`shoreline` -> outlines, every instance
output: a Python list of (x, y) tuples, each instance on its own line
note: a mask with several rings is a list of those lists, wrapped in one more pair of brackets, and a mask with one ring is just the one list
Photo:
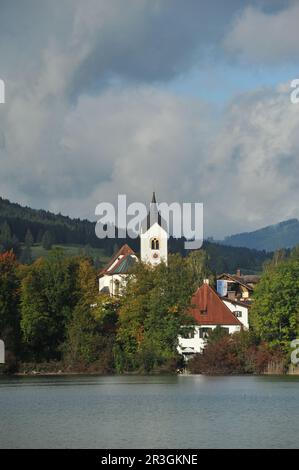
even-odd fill
[(272, 373), (250, 374), (205, 374), (183, 373), (136, 373), (138, 372), (132, 373), (114, 374), (95, 372), (77, 372), (47, 372), (25, 373), (19, 372), (11, 374), (0, 374), (0, 378), (3, 377), (57, 377), (80, 376), (84, 376), (88, 377), (92, 376), (105, 377), (122, 377), (126, 376), (131, 377), (135, 376), (138, 377), (145, 376), (149, 377), (170, 376), (194, 376), (217, 377), (282, 377), (299, 377), (299, 371), (295, 373), (289, 373), (291, 372), (283, 373)]

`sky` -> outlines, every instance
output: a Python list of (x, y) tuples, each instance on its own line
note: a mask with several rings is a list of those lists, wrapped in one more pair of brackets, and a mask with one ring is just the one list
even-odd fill
[(299, 217), (299, 106), (290, 102), (291, 81), (299, 76), (299, 2), (284, 0), (183, 0), (0, 0), (0, 77), (5, 83), (5, 104), (0, 104), (0, 195), (14, 202), (76, 217), (94, 219), (97, 204), (104, 201), (116, 203), (118, 194), (126, 194), (129, 201), (148, 202), (154, 189), (160, 202), (202, 202), (204, 206), (204, 235), (221, 238), (229, 234), (252, 230), (293, 217)]

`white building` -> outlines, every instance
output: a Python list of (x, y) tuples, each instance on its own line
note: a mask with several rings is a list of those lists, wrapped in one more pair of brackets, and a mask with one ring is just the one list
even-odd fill
[(126, 244), (121, 247), (121, 248), (111, 259), (104, 269), (101, 270), (99, 274), (99, 291), (102, 293), (106, 293), (117, 296), (121, 294), (126, 285), (129, 273), (132, 268), (138, 259), (133, 250)]
[[(140, 257), (142, 262), (155, 266), (162, 262), (167, 264), (168, 254), (168, 238), (167, 231), (164, 229), (156, 200), (155, 193), (153, 195), (148, 214), (141, 227), (140, 234)], [(121, 248), (111, 259), (105, 267), (99, 274), (99, 291), (103, 293), (107, 293), (111, 295), (121, 295), (126, 285), (128, 277), (134, 265), (138, 260), (137, 256), (129, 246), (125, 243)]]
[(168, 252), (168, 233), (162, 225), (164, 225), (160, 214), (158, 210), (158, 206), (156, 200), (155, 193), (153, 193), (150, 209), (146, 219), (141, 227), (140, 238), (140, 253), (141, 261), (145, 263), (150, 264), (153, 266), (157, 265), (163, 261), (163, 262), (167, 264)]
[(231, 302), (227, 300), (222, 300), (215, 290), (209, 284), (207, 280), (202, 286), (198, 288), (191, 300), (190, 307), (188, 313), (195, 319), (194, 323), (191, 327), (183, 326), (182, 333), (179, 337), (178, 352), (187, 359), (198, 353), (202, 353), (207, 341), (210, 331), (219, 326), (226, 330), (230, 334), (240, 331), (242, 329), (248, 329), (248, 307), (244, 304), (241, 305), (237, 302)]
[(227, 307), (232, 311), (236, 318), (238, 318), (243, 325), (246, 330), (249, 329), (249, 311), (250, 307), (249, 304), (247, 304), (243, 302), (236, 301), (227, 299), (228, 298), (222, 298), (222, 300)]

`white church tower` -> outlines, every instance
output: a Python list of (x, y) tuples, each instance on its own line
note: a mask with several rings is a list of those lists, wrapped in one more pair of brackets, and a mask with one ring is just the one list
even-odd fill
[(155, 192), (153, 192), (152, 201), (150, 205), (150, 209), (146, 219), (141, 227), (140, 238), (140, 256), (142, 262), (155, 266), (162, 262), (162, 261), (167, 264), (168, 250), (168, 235), (165, 224), (162, 220), (161, 215), (158, 210), (158, 206), (156, 201)]

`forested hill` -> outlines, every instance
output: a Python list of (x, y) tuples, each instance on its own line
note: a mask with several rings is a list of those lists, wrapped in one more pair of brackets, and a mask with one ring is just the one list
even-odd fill
[(0, 197), (0, 225), (7, 221), (12, 232), (20, 242), (24, 242), (26, 234), (29, 229), (33, 237), (34, 242), (39, 243), (46, 231), (50, 232), (53, 243), (62, 244), (72, 244), (89, 245), (100, 248), (109, 246), (115, 243), (109, 240), (101, 240), (96, 237), (95, 232), (95, 224), (87, 220), (75, 219), (59, 214), (54, 214), (48, 211), (42, 210), (37, 210), (14, 203)]
[[(0, 245), (0, 249), (6, 246), (15, 248), (19, 242), (24, 243), (29, 230), (33, 244), (41, 244), (47, 233), (51, 239), (51, 244), (66, 245), (79, 245), (83, 247), (88, 245), (95, 248), (101, 248), (106, 256), (111, 256), (114, 251), (123, 244), (128, 243), (137, 253), (139, 249), (139, 240), (126, 239), (98, 239), (95, 234), (95, 223), (88, 220), (75, 219), (43, 210), (37, 210), (14, 203), (0, 197)], [(203, 245), (209, 256), (211, 268), (217, 272), (234, 272), (239, 268), (248, 273), (255, 273), (261, 271), (263, 263), (271, 256), (263, 251), (252, 250), (247, 248), (237, 248), (206, 241)], [(183, 239), (169, 239), (169, 251), (185, 254)], [(6, 237), (6, 243), (1, 239)], [(22, 250), (19, 248), (19, 255)]]
[(252, 232), (246, 232), (229, 236), (225, 238), (225, 239), (222, 243), (226, 245), (233, 246), (252, 248), (260, 250), (273, 251), (284, 248), (291, 248), (299, 244), (299, 221), (296, 219), (291, 219), (256, 230)]
[(273, 258), (273, 253), (246, 248), (234, 247), (222, 245), (214, 242), (205, 241), (203, 245), (204, 250), (208, 253), (210, 262), (209, 263), (212, 270), (219, 274), (224, 272), (229, 273), (235, 273), (240, 268), (243, 274), (257, 274), (261, 272), (265, 262)]

